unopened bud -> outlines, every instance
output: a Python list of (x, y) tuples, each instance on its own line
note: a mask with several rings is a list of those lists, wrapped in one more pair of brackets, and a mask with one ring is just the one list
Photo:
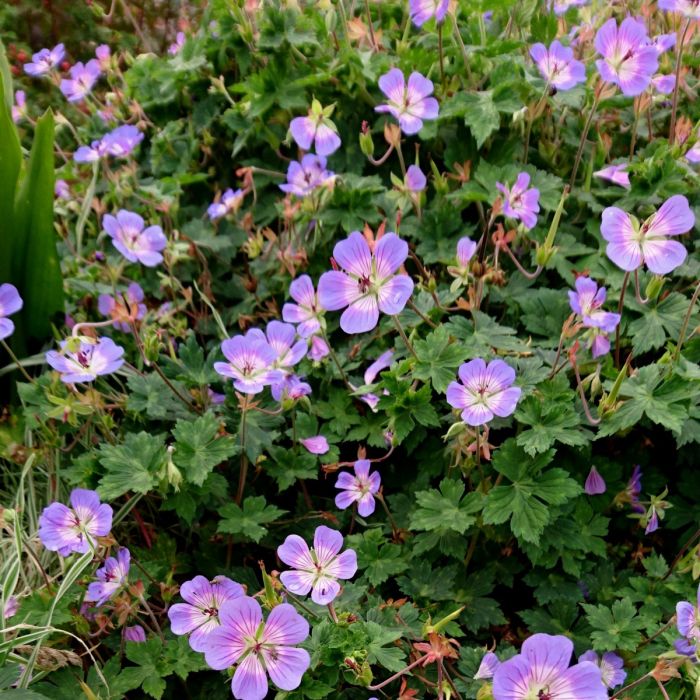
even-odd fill
[(368, 130), (367, 132), (362, 132), (359, 137), (360, 147), (363, 154), (369, 157), (373, 157), (374, 151), (374, 143), (371, 134)]
[(665, 282), (665, 277), (658, 275), (654, 275), (647, 285), (645, 292), (646, 298), (651, 301), (656, 299), (659, 295), (662, 289)]

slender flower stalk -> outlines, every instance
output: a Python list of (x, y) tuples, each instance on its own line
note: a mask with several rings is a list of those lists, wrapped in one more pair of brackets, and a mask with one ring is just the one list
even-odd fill
[(599, 82), (596, 88), (592, 105), (584, 126), (575, 158), (569, 183), (569, 187), (573, 188), (585, 145), (588, 134), (600, 100), (602, 90), (604, 83)]
[(692, 19), (691, 17), (687, 17), (684, 23), (680, 40), (676, 47), (676, 61), (674, 74), (675, 76), (672, 101), (672, 106), (669, 130), (669, 144), (672, 145), (675, 143), (675, 135), (679, 89), (680, 83), (680, 75), (682, 64), (682, 58), (684, 45), (687, 33), (690, 27)]

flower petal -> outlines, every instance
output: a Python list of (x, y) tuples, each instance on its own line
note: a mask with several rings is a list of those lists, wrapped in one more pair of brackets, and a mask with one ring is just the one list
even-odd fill
[(372, 295), (365, 295), (352, 302), (341, 316), (340, 323), (342, 330), (349, 334), (359, 333), (369, 331), (376, 327), (379, 317), (379, 308), (377, 298)]
[(234, 697), (238, 700), (264, 700), (268, 692), (268, 684), (265, 671), (257, 655), (250, 652), (238, 665), (234, 674), (232, 682), (232, 690)]
[(646, 240), (642, 242), (641, 250), (646, 264), (650, 271), (660, 275), (667, 274), (683, 264), (687, 256), (687, 249), (679, 242), (674, 240), (660, 239)]
[(277, 554), (281, 561), (290, 566), (296, 569), (307, 569), (311, 570), (315, 567), (312, 559), (308, 545), (300, 536), (293, 534), (287, 536), (283, 544), (278, 547)]
[(410, 298), (414, 288), (414, 281), (407, 275), (398, 275), (382, 284), (379, 290), (378, 297), (378, 306), (381, 311), (389, 315), (395, 315), (401, 312)]
[(271, 679), (279, 689), (289, 691), (296, 689), (301, 683), (302, 677), (310, 665), (310, 656), (306, 650), (292, 647), (278, 647), (273, 651), (263, 648), (263, 656), (267, 670)]
[(309, 636), (309, 623), (289, 604), (282, 604), (273, 608), (268, 617), (263, 634), (263, 642), (278, 645), (294, 645), (303, 641)]

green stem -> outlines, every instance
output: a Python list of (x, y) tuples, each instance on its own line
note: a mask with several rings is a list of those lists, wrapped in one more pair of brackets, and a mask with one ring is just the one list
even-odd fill
[(341, 366), (338, 358), (331, 345), (328, 340), (327, 336), (324, 330), (321, 330), (321, 334), (329, 350), (329, 353), (340, 374), (341, 377), (346, 386), (350, 391), (354, 391), (354, 390)]
[[(627, 288), (631, 272), (627, 271), (624, 276), (619, 300), (617, 313), (621, 318), (623, 306), (626, 288)], [(621, 319), (616, 328), (615, 343), (615, 365), (619, 370), (620, 362), (620, 335)]]
[(596, 90), (593, 103), (583, 129), (577, 152), (575, 158), (569, 185), (572, 190), (575, 183), (577, 173), (580, 163), (588, 134), (596, 111), (600, 100), (602, 86), (601, 84), (597, 90)]
[(99, 168), (99, 161), (94, 161), (91, 180), (87, 189), (85, 195), (78, 220), (76, 224), (76, 256), (78, 260), (82, 258), (82, 249), (83, 235), (86, 222), (90, 212), (92, 200), (95, 192)]
[(404, 343), (414, 358), (418, 359), (417, 355), (404, 330), (397, 315), (392, 316), (392, 317), (399, 333)]
[(441, 83), (443, 93), (445, 92), (446, 86), (444, 63), (443, 35), (442, 36), (443, 27), (442, 23), (438, 23), (437, 30), (439, 60)]
[(17, 367), (26, 380), (31, 383), (35, 383), (34, 382), (33, 378), (29, 375), (20, 362), (8, 344), (4, 340), (0, 340), (0, 343)]
[(694, 307), (700, 295), (700, 283), (698, 283), (692, 297), (687, 311), (682, 324), (676, 349), (673, 358), (674, 363), (678, 361), (687, 330)]
[(680, 73), (682, 64), (682, 55), (686, 36), (691, 23), (691, 18), (688, 16), (684, 24), (680, 40), (676, 47), (676, 55), (675, 76), (669, 134), (669, 144), (673, 145), (675, 141), (675, 131), (677, 111), (678, 102), (679, 84)]
[(238, 487), (236, 497), (236, 504), (240, 506), (243, 496), (248, 468), (248, 459), (246, 453), (246, 431), (248, 403), (248, 396), (246, 395), (242, 408), (242, 412), (240, 428), (241, 455)]

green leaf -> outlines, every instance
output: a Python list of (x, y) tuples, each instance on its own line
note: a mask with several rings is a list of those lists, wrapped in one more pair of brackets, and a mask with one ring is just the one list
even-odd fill
[(287, 447), (272, 447), (269, 451), (275, 463), (266, 464), (265, 469), (276, 481), (280, 492), (290, 487), (299, 479), (312, 479), (316, 478), (318, 471), (316, 456), (305, 451), (296, 453)]
[(586, 619), (594, 630), (591, 635), (594, 650), (602, 652), (614, 649), (625, 651), (634, 651), (642, 640), (641, 629), (645, 627), (645, 623), (638, 615), (636, 608), (628, 598), (613, 602), (611, 609), (604, 605), (581, 604), (586, 612)]
[(460, 92), (443, 104), (441, 108), (440, 118), (444, 120), (457, 116), (463, 117), (465, 125), (469, 127), (477, 143), (477, 147), (481, 148), (489, 136), (500, 127), (500, 115), (493, 98), (493, 91), (488, 90), (483, 92), (471, 93)]
[(683, 320), (688, 308), (689, 300), (684, 296), (676, 292), (672, 292), (661, 300), (657, 300), (645, 306), (636, 305), (643, 315), (630, 323), (628, 331), (632, 338), (633, 349), (636, 356), (660, 347), (666, 342), (667, 337), (674, 339), (678, 337)]
[(390, 644), (400, 638), (403, 634), (402, 629), (388, 629), (376, 622), (368, 621), (365, 626), (370, 639), (367, 645), (367, 659), (370, 664), (379, 664), (391, 672), (397, 672), (405, 667), (405, 654), (396, 646), (387, 647), (386, 645)]
[(424, 381), (430, 380), (435, 391), (439, 393), (444, 393), (449, 383), (455, 379), (456, 370), (467, 357), (467, 353), (460, 343), (451, 341), (449, 333), (445, 326), (440, 326), (423, 340), (415, 340), (414, 347), (418, 359), (414, 368), (414, 377)]
[(440, 490), (432, 489), (416, 493), (416, 501), (419, 507), (412, 515), (410, 525), (411, 529), (443, 532), (452, 530), (462, 535), (475, 521), (473, 514), (481, 511), (482, 503), (482, 497), (479, 493), (473, 492), (464, 496), (465, 486), (463, 482), (445, 478), (440, 485)]
[(379, 528), (371, 528), (361, 535), (353, 535), (346, 538), (349, 546), (356, 550), (358, 559), (358, 568), (363, 571), (371, 585), (375, 586), (379, 585), (391, 577), (403, 572), (408, 568), (408, 562), (400, 546), (392, 543), (387, 543), (384, 536)]
[[(2, 146), (0, 150), (0, 219), (3, 223), (3, 229), (0, 235), (0, 279), (4, 281), (11, 279), (11, 275), (20, 272), (11, 265), (14, 207), (15, 194), (22, 161), (20, 144), (16, 129), (11, 117), (10, 107), (13, 100), (10, 87), (10, 105), (4, 99), (0, 99), (0, 142)], [(2, 68), (7, 62), (3, 45), (0, 41), (0, 97), (7, 92), (8, 85), (4, 82), (8, 76)]]
[(166, 452), (163, 436), (141, 432), (128, 434), (121, 445), (102, 445), (99, 449), (99, 461), (106, 471), (100, 480), (98, 490), (103, 499), (108, 500), (114, 499), (128, 492), (145, 494), (157, 484), (166, 465)]
[(219, 510), (219, 515), (223, 518), (219, 523), (217, 531), (222, 533), (239, 535), (258, 543), (268, 531), (263, 525), (274, 521), (287, 511), (283, 510), (271, 505), (267, 505), (264, 496), (256, 496), (244, 498), (242, 509), (235, 503), (228, 503)]
[[(187, 409), (180, 400), (176, 398), (171, 390), (156, 372), (142, 375), (138, 374), (129, 374), (127, 381), (129, 391), (127, 401), (128, 410), (136, 414), (145, 414), (149, 418), (172, 421), (178, 418), (184, 418), (190, 415)], [(184, 395), (188, 394), (185, 387), (177, 381), (171, 380), (172, 384)]]
[(516, 352), (525, 352), (529, 350), (528, 346), (522, 341), (518, 339), (514, 329), (500, 325), (484, 312), (474, 311), (472, 314), (474, 322), (470, 319), (462, 316), (452, 316), (446, 326), (447, 330), (459, 340), (463, 341), (462, 345), (469, 358), (481, 357), (491, 354), (495, 350), (502, 350)]
[(213, 468), (233, 455), (238, 451), (238, 447), (233, 437), (229, 436), (221, 437), (219, 433), (221, 422), (210, 411), (194, 420), (178, 420), (172, 434), (175, 439), (175, 449), (173, 453), (173, 462), (182, 469), (186, 480), (199, 486), (203, 484), (206, 478)]

